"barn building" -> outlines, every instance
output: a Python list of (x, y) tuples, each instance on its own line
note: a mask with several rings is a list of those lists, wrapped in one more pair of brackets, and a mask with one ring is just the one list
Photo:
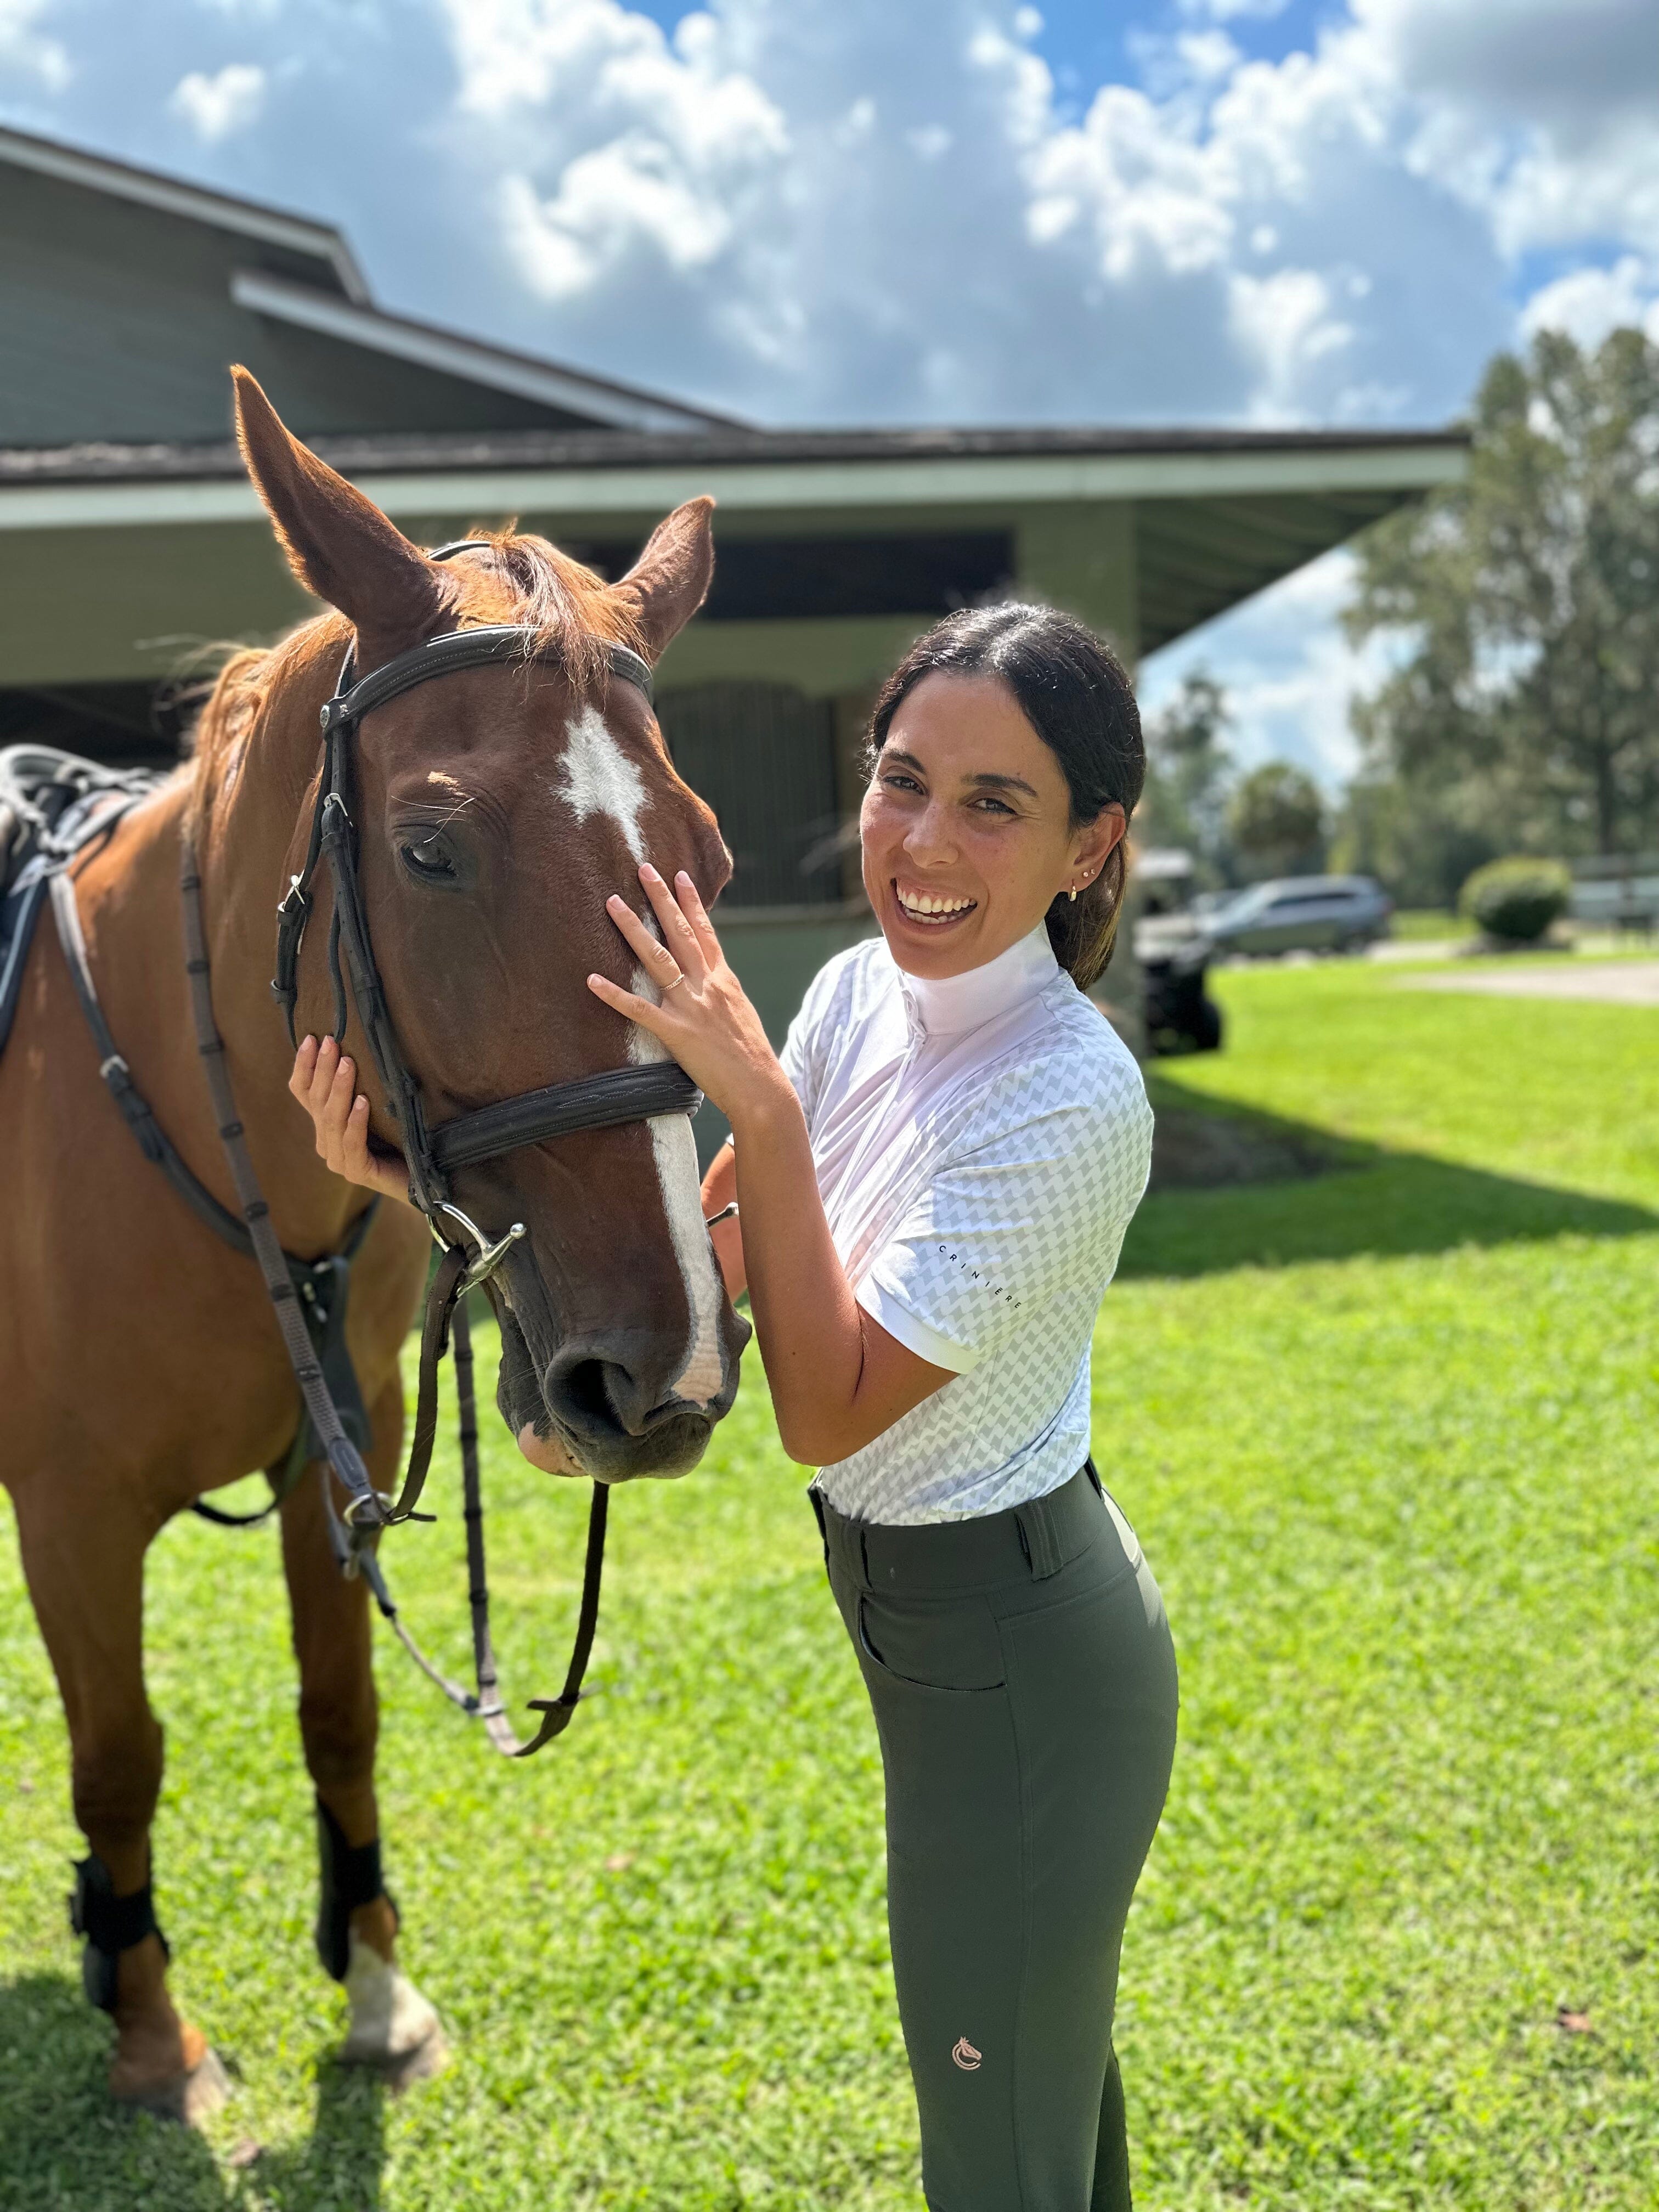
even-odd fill
[(826, 953), (866, 927), (839, 825), (856, 803), (855, 746), (872, 690), (915, 632), (941, 610), (1012, 591), (1066, 605), (1110, 635), (1131, 661), (1181, 635), (1462, 470), (1464, 442), (1455, 433), (1184, 431), (1088, 428), (774, 430), (382, 311), (342, 234), (326, 224), (9, 130), (0, 134), (0, 743), (25, 733), (115, 760), (166, 757), (178, 673), (212, 641), (270, 637), (306, 612), (230, 442), (228, 362), (248, 363), (291, 426), (420, 540), (434, 543), (514, 515), (609, 574), (619, 573), (666, 508), (700, 492), (718, 499), (719, 574), (708, 606), (660, 669), (660, 717), (683, 773), (715, 805), (738, 867), (722, 908), (734, 958), (775, 1024)]

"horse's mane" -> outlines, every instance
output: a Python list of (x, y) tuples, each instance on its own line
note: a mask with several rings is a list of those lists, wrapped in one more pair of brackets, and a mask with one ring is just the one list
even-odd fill
[[(602, 689), (609, 673), (606, 646), (617, 641), (639, 651), (643, 642), (628, 606), (612, 595), (602, 578), (538, 535), (516, 533), (510, 526), (498, 532), (480, 529), (468, 533), (490, 550), (445, 565), (455, 588), (454, 627), (520, 623), (528, 629), (527, 653), (554, 661), (579, 694)], [(196, 725), (191, 814), (199, 815), (221, 782), (222, 774), (274, 694), (292, 685), (306, 689), (306, 680), (325, 664), (331, 684), (351, 636), (351, 626), (341, 614), (329, 609), (268, 647), (230, 647)]]

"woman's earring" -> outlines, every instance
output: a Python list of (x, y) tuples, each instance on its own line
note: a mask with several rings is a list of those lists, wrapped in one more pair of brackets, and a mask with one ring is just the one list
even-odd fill
[(1073, 884), (1069, 889), (1068, 896), (1071, 902), (1075, 902), (1077, 896), (1077, 886)]

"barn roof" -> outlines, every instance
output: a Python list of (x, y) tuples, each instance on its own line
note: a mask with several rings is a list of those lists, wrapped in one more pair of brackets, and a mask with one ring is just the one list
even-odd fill
[(0, 170), (11, 172), (0, 198), (0, 443), (52, 446), (85, 434), (126, 441), (198, 442), (228, 428), (227, 362), (244, 359), (266, 383), (288, 419), (303, 433), (590, 427), (668, 434), (728, 425), (732, 418), (620, 381), (380, 309), (346, 240), (336, 226), (9, 129), (0, 129)]

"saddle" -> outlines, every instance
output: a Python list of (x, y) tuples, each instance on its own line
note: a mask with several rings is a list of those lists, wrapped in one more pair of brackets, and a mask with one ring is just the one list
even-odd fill
[[(46, 746), (21, 743), (0, 750), (0, 1052), (3, 1052), (15, 1015), (30, 945), (42, 908), (52, 899), (52, 880), (114, 833), (125, 814), (166, 781), (161, 772), (120, 770)], [(225, 1242), (252, 1257), (253, 1247), (245, 1224), (206, 1189), (167, 1140), (131, 1077), (104, 1023), (79, 933), (59, 905), (57, 918), (66, 957), (102, 1060), (100, 1073), (148, 1158), (163, 1170), (188, 1203)], [(378, 1204), (377, 1200), (357, 1218), (343, 1251), (313, 1261), (283, 1255), (301, 1315), (346, 1433), (361, 1452), (370, 1443), (370, 1424), (347, 1346), (345, 1330), (350, 1268)], [(301, 1418), (285, 1459), (266, 1472), (274, 1492), (270, 1504), (256, 1514), (233, 1515), (198, 1500), (193, 1509), (204, 1517), (225, 1525), (247, 1525), (264, 1518), (291, 1490), (307, 1462), (322, 1455), (309, 1415)]]
[(46, 746), (20, 744), (0, 749), (0, 1050), (3, 1050), (15, 1017), (27, 958), (40, 913), (48, 896), (51, 877), (100, 838), (106, 838), (129, 808), (159, 786), (162, 777), (152, 771), (118, 771)]

